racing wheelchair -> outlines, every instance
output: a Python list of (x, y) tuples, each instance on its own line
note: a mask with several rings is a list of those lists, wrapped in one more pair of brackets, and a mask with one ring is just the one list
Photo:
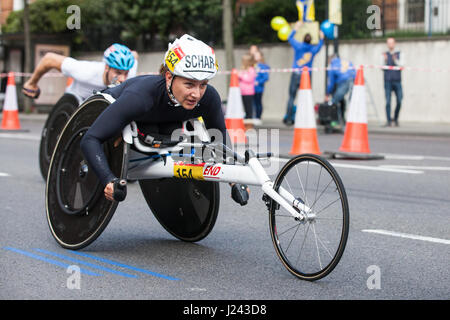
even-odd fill
[[(270, 154), (256, 154), (248, 149), (243, 156), (238, 154), (223, 144), (212, 140), (201, 120), (189, 120), (181, 125), (183, 136), (178, 139), (167, 139), (161, 138), (145, 143), (138, 137), (136, 124), (132, 123), (103, 145), (111, 170), (120, 180), (120, 185), (125, 185), (127, 180), (137, 180), (148, 206), (161, 225), (173, 236), (183, 241), (196, 242), (206, 237), (213, 229), (219, 210), (220, 182), (246, 184), (261, 187), (263, 194), (262, 199), (267, 207), (271, 237), (277, 255), (288, 271), (300, 279), (312, 281), (325, 277), (336, 267), (344, 251), (349, 231), (349, 208), (345, 189), (339, 175), (328, 161), (317, 155), (305, 154), (291, 158), (281, 169), (273, 181), (266, 172), (261, 162), (263, 158), (270, 159)], [(104, 93), (97, 93), (85, 101), (74, 113), (65, 126), (57, 142), (50, 164), (46, 187), (46, 213), (50, 230), (54, 238), (62, 247), (73, 250), (82, 249), (94, 241), (107, 226), (117, 208), (118, 202), (106, 200), (102, 186), (81, 152), (80, 143), (83, 136), (102, 111), (114, 102), (114, 98)]]
[(50, 112), (44, 125), (41, 135), (39, 150), (39, 165), (41, 174), (45, 181), (47, 175), (51, 158), (59, 136), (66, 123), (79, 105), (79, 101), (75, 95), (67, 93), (65, 93), (57, 102)]

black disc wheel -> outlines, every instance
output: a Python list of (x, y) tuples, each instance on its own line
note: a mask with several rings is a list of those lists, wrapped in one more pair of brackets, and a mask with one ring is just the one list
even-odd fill
[[(103, 194), (103, 187), (85, 159), (80, 147), (80, 141), (100, 113), (108, 106), (109, 102), (100, 97), (88, 101), (77, 109), (65, 127), (57, 144), (50, 165), (47, 182), (46, 193), (46, 206), (47, 218), (52, 235), (62, 247), (74, 250), (83, 248), (93, 242), (104, 230), (112, 217), (117, 206), (117, 202), (107, 200)], [(125, 177), (128, 160), (127, 155), (127, 145), (123, 143), (120, 134), (118, 136), (104, 143), (104, 151), (111, 169), (117, 177)]]
[(78, 106), (78, 101), (75, 96), (68, 94), (64, 94), (51, 110), (48, 116), (41, 134), (41, 138), (39, 150), (39, 162), (41, 175), (46, 181), (51, 158), (58, 139), (65, 125)]
[(219, 211), (220, 191), (219, 184), (215, 182), (211, 182), (192, 180), (174, 179), (142, 180), (139, 181), (141, 189), (149, 207), (160, 224), (171, 234), (182, 241), (193, 242), (199, 241), (207, 236), (213, 228)]
[(295, 197), (296, 211), (302, 214), (304, 219), (297, 218), (272, 200), (269, 211), (271, 236), (278, 256), (287, 270), (300, 279), (312, 281), (320, 279), (329, 274), (337, 265), (344, 251), (349, 231), (349, 212), (347, 196), (342, 182), (336, 171), (328, 161), (316, 155), (304, 154), (293, 158), (281, 169), (274, 183), (274, 189), (279, 192), (283, 189)]

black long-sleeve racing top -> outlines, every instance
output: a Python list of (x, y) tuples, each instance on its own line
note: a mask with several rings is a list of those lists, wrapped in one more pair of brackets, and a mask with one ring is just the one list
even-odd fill
[(221, 107), (221, 100), (219, 94), (212, 86), (208, 85), (204, 95), (197, 106), (192, 110), (187, 110), (182, 107), (175, 107), (170, 101), (166, 87), (165, 78), (161, 76), (148, 75), (131, 78), (118, 86), (104, 91), (117, 100), (107, 107), (95, 121), (82, 139), (81, 148), (88, 163), (104, 186), (116, 178), (109, 167), (107, 159), (103, 151), (102, 144), (122, 130), (127, 125), (134, 121), (138, 124), (159, 124), (179, 121), (183, 121), (202, 116), (207, 129), (219, 129), (226, 144), (227, 134), (224, 118)]

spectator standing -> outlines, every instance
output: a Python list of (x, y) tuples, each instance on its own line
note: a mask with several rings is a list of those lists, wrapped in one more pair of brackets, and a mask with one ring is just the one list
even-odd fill
[(305, 35), (303, 42), (300, 42), (295, 39), (295, 35), (304, 23), (299, 21), (295, 24), (294, 28), (288, 38), (288, 41), (294, 50), (294, 59), (292, 67), (294, 69), (300, 69), (292, 73), (289, 88), (289, 98), (287, 106), (286, 115), (284, 116), (283, 123), (287, 125), (293, 125), (295, 117), (294, 102), (300, 84), (301, 74), (301, 69), (306, 66), (311, 69), (315, 55), (319, 52), (323, 45), (324, 40), (324, 35), (322, 31), (320, 31), (320, 42), (316, 45), (312, 45), (311, 42), (312, 39), (310, 34)]
[(254, 55), (256, 62), (256, 70), (255, 87), (254, 104), (255, 110), (256, 124), (261, 124), (261, 118), (263, 110), (262, 99), (265, 84), (269, 79), (269, 72), (270, 68), (265, 62), (263, 52), (257, 51)]
[[(399, 117), (403, 95), (401, 70), (388, 70), (384, 70), (384, 81), (386, 100), (386, 111), (387, 121), (384, 127), (389, 127), (393, 125), (397, 127), (399, 126)], [(388, 51), (383, 53), (383, 65), (391, 67), (404, 67), (404, 58), (400, 51), (395, 51), (396, 42), (394, 38), (388, 38), (387, 43)], [(391, 97), (393, 91), (396, 96), (396, 105), (393, 122), (391, 115)]]
[(239, 73), (239, 83), (242, 97), (245, 111), (246, 114), (245, 119), (253, 119), (254, 115), (253, 106), (253, 102), (255, 91), (254, 82), (255, 84), (256, 73), (254, 67), (254, 60), (251, 54), (247, 54), (249, 53), (243, 55), (241, 62), (241, 69)]

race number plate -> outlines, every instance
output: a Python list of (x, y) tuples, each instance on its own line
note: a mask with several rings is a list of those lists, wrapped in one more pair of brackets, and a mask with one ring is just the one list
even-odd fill
[(189, 179), (204, 180), (203, 171), (204, 163), (200, 164), (186, 164), (182, 162), (176, 162), (174, 165), (174, 177), (176, 178)]

